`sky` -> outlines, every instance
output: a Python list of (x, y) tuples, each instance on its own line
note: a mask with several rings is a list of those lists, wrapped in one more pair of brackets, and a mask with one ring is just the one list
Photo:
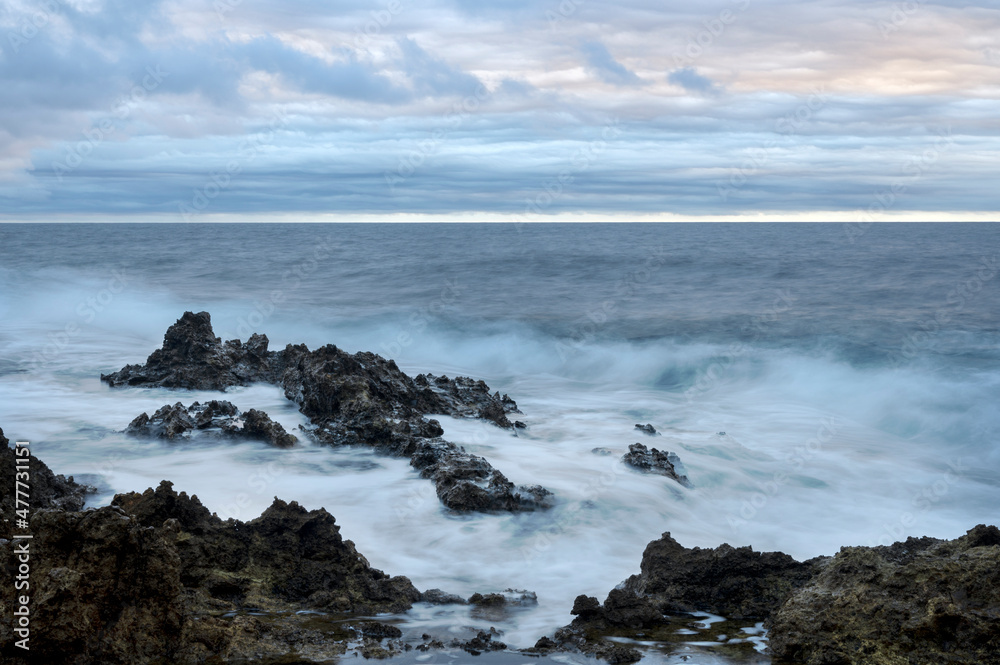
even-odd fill
[(1000, 2), (716, 0), (698, 3), (658, 0), (606, 3), (589, 0), (373, 0), (0, 0), (0, 221), (69, 220), (157, 221), (398, 219), (487, 220), (633, 219), (827, 219), (863, 223), (883, 219), (1000, 219)]

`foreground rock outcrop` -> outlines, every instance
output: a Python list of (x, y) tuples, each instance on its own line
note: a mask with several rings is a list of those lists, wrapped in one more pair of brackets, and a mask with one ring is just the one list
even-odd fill
[(276, 447), (292, 447), (298, 439), (289, 433), (278, 423), (272, 420), (265, 412), (253, 409), (243, 413), (229, 401), (213, 400), (204, 404), (197, 402), (188, 407), (179, 402), (173, 405), (165, 405), (156, 411), (152, 417), (144, 413), (135, 418), (124, 431), (131, 436), (171, 439), (190, 437), (192, 433), (238, 439), (262, 440)]
[[(30, 510), (48, 509), (79, 510), (83, 507), (87, 493), (93, 491), (91, 487), (75, 482), (72, 476), (55, 475), (42, 460), (30, 454), (29, 461)], [(0, 427), (0, 481), (4, 490), (0, 493), (0, 538), (9, 539), (13, 530), (13, 521), (16, 506), (15, 483), (16, 461), (25, 457), (18, 458), (8, 439)], [(33, 450), (29, 444), (28, 451)]]
[[(506, 395), (491, 394), (487, 383), (464, 377), (438, 377), (428, 374), (410, 378), (393, 361), (369, 352), (350, 354), (331, 344), (311, 351), (304, 345), (289, 345), (279, 351), (270, 351), (268, 337), (255, 333), (245, 344), (239, 340), (224, 341), (214, 336), (209, 313), (185, 313), (165, 334), (163, 346), (151, 354), (144, 365), (129, 365), (100, 379), (113, 387), (137, 386), (216, 390), (262, 382), (278, 385), (314, 426), (308, 433), (314, 440), (329, 445), (367, 445), (387, 455), (408, 457), (422, 476), (435, 482), (438, 496), (448, 508), (459, 511), (527, 511), (550, 506), (552, 494), (537, 486), (517, 487), (483, 458), (468, 454), (462, 447), (442, 440), (443, 431), (438, 421), (425, 417), (429, 414), (444, 414), (456, 417), (485, 419), (504, 429), (515, 430), (507, 414), (520, 413), (515, 402)], [(184, 417), (165, 414), (167, 420)]]
[(957, 540), (945, 541), (929, 538), (911, 538), (887, 547), (845, 547), (806, 585), (798, 590), (775, 614), (770, 637), (771, 648), (778, 661), (820, 665), (871, 665), (914, 663), (955, 663), (993, 665), (1000, 663), (1000, 531), (994, 526), (979, 525)]
[[(592, 654), (613, 663), (639, 660), (641, 653), (608, 637), (677, 644), (680, 634), (705, 636), (694, 638), (714, 642), (717, 634), (724, 631), (730, 638), (715, 648), (739, 659), (741, 648), (750, 654), (754, 639), (740, 639), (740, 627), (762, 622), (769, 630), (769, 642), (775, 663), (803, 665), (921, 665), (927, 663), (1000, 664), (1000, 529), (981, 524), (953, 542), (929, 538), (911, 538), (888, 547), (845, 547), (835, 556), (800, 562), (781, 552), (754, 552), (750, 547), (684, 548), (667, 533), (646, 547), (639, 572), (611, 591), (603, 603), (594, 597), (578, 596), (571, 613), (576, 617), (571, 624), (538, 641), (534, 651), (572, 650)], [(724, 616), (727, 622), (704, 627), (685, 618), (698, 611)], [(745, 630), (753, 636), (759, 629)]]
[(571, 613), (576, 617), (571, 624), (557, 631), (552, 641), (559, 647), (583, 651), (614, 662), (631, 662), (639, 657), (637, 650), (623, 651), (623, 645), (607, 641), (608, 637), (676, 641), (677, 615), (699, 611), (705, 611), (750, 624), (770, 617), (794, 590), (806, 584), (814, 573), (820, 560), (801, 563), (780, 552), (755, 552), (749, 547), (734, 548), (726, 544), (714, 549), (684, 548), (666, 532), (660, 539), (649, 543), (644, 551), (639, 574), (632, 576), (616, 589), (611, 590), (603, 604), (593, 597), (578, 596)]
[[(349, 541), (343, 539), (333, 517), (323, 509), (311, 511), (277, 499), (261, 516), (249, 522), (223, 521), (209, 512), (195, 497), (176, 492), (166, 480), (155, 490), (117, 495), (110, 506), (84, 511), (57, 507), (55, 503), (40, 504), (30, 518), (31, 549), (38, 554), (31, 558), (31, 632), (39, 637), (30, 642), (31, 661), (85, 665), (232, 662), (276, 662), (294, 653), (300, 662), (326, 662), (345, 652), (352, 644), (367, 655), (388, 656), (404, 647), (381, 641), (400, 636), (398, 629), (369, 622), (354, 624), (343, 616), (405, 611), (421, 596), (406, 577), (391, 577), (369, 565)], [(11, 623), (0, 621), (0, 643), (5, 661), (23, 653), (15, 650)], [(15, 560), (14, 541), (0, 538), (0, 560), (7, 571)], [(0, 595), (0, 615), (12, 616), (11, 595)]]

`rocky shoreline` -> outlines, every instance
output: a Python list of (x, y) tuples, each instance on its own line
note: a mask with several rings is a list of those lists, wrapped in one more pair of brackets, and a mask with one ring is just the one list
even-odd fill
[[(466, 599), (440, 589), (418, 590), (408, 578), (373, 569), (325, 509), (310, 510), (278, 498), (259, 516), (249, 521), (225, 520), (165, 479), (154, 489), (116, 495), (108, 506), (83, 510), (89, 487), (53, 473), (39, 458), (31, 458), (33, 547), (44, 554), (32, 560), (32, 630), (45, 638), (31, 643), (34, 662), (123, 665), (335, 662), (340, 657), (388, 658), (412, 652), (462, 650), (472, 655), (511, 651), (496, 627), (479, 625), (461, 636), (405, 632), (405, 616), (416, 604), (465, 606), (478, 623), (499, 622), (512, 611), (529, 611), (544, 590), (485, 589)], [(581, 594), (565, 612), (572, 622), (517, 653), (521, 659), (577, 652), (613, 663), (637, 662), (651, 645), (668, 650), (688, 642), (713, 642), (713, 650), (738, 663), (760, 658), (765, 645), (774, 664), (833, 665), (1000, 664), (1000, 529), (979, 524), (957, 539), (911, 538), (887, 547), (844, 547), (835, 555), (800, 562), (781, 552), (757, 552), (749, 547), (686, 548), (666, 533), (646, 546), (637, 572), (609, 592), (604, 600)], [(421, 477), (433, 481), (443, 507), (456, 512), (522, 512), (549, 508), (556, 498), (541, 486), (516, 486), (486, 460), (447, 440), (435, 414), (480, 419), (513, 433), (528, 426), (510, 417), (520, 413), (514, 400), (471, 378), (404, 374), (394, 362), (366, 352), (350, 354), (330, 344), (312, 351), (300, 344), (269, 352), (265, 335), (224, 342), (214, 336), (209, 313), (186, 313), (166, 332), (163, 345), (145, 361), (100, 378), (113, 388), (155, 386), (186, 390), (219, 390), (261, 382), (277, 385), (311, 422), (293, 435), (260, 410), (242, 411), (230, 401), (178, 402), (138, 416), (124, 429), (125, 435), (179, 441), (203, 436), (263, 441), (280, 449), (303, 444), (367, 446), (382, 454), (408, 458)], [(675, 454), (635, 442), (621, 460), (635, 472), (657, 474), (685, 488), (691, 484)], [(0, 496), (0, 553), (5, 572), (14, 577), (13, 495)], [(13, 487), (14, 454), (0, 429), (0, 483)], [(9, 621), (0, 622), (0, 661), (17, 663)], [(0, 615), (12, 616), (11, 596), (0, 596)], [(634, 429), (650, 437), (661, 436), (650, 423)]]
[[(324, 509), (310, 511), (277, 498), (263, 514), (248, 522), (219, 519), (195, 497), (176, 491), (166, 479), (156, 489), (116, 495), (108, 507), (82, 510), (87, 487), (51, 472), (41, 459), (32, 458), (35, 509), (30, 523), (35, 550), (46, 553), (33, 563), (32, 629), (45, 638), (32, 644), (32, 658), (76, 664), (323, 663), (353, 653), (368, 658), (386, 658), (416, 650), (462, 649), (471, 654), (508, 650), (499, 630), (481, 630), (466, 640), (424, 634), (417, 639), (373, 615), (405, 613), (414, 603), (471, 604), (481, 619), (501, 617), (503, 608), (537, 603), (534, 592), (512, 590), (475, 594), (467, 600), (438, 589), (419, 592), (407, 577), (389, 575), (371, 567)], [(762, 640), (752, 638), (766, 628), (773, 662), (809, 664), (1000, 663), (1000, 529), (980, 524), (958, 539), (912, 538), (888, 547), (844, 547), (837, 555), (800, 562), (780, 552), (755, 552), (749, 547), (685, 548), (667, 533), (646, 547), (638, 572), (610, 591), (604, 601), (581, 595), (568, 610), (574, 621), (522, 652), (531, 656), (574, 651), (618, 664), (641, 660), (640, 643), (680, 644), (691, 631), (693, 613), (707, 612), (725, 617), (726, 624), (706, 626), (705, 634), (732, 636), (718, 650), (737, 661), (750, 657)], [(13, 498), (4, 494), (0, 552), (4, 562), (15, 561), (12, 531)], [(0, 429), (1, 483), (13, 484), (13, 451)], [(12, 627), (0, 623), (0, 657), (14, 659)], [(0, 598), (0, 614), (10, 616), (10, 597)]]

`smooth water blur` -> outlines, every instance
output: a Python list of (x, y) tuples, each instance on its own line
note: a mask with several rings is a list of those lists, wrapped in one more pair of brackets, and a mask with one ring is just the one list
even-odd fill
[[(997, 267), (1000, 225), (885, 225), (549, 225), (0, 225), (0, 424), (10, 438), (28, 439), (57, 472), (87, 476), (102, 488), (94, 503), (107, 503), (115, 491), (142, 490), (166, 477), (223, 516), (251, 520), (276, 496), (329, 510), (374, 566), (408, 576), (421, 588), (439, 587), (465, 595), (513, 587), (537, 591), (540, 605), (495, 622), (509, 644), (523, 647), (566, 623), (576, 594), (603, 595), (638, 567), (644, 545), (666, 530), (686, 546), (751, 545), (804, 557), (834, 553), (841, 545), (886, 543), (912, 534), (954, 538), (979, 522), (1000, 522), (1000, 409), (1000, 293)], [(519, 437), (481, 422), (441, 418), (447, 438), (481, 454), (518, 484), (539, 483), (554, 491), (560, 502), (549, 512), (525, 515), (448, 515), (406, 461), (375, 456), (370, 451), (299, 446), (287, 452), (256, 444), (134, 442), (117, 433), (135, 416), (170, 402), (203, 400), (220, 394), (149, 389), (109, 390), (98, 375), (145, 359), (184, 310), (210, 310), (217, 334), (225, 339), (263, 331), (276, 348), (287, 343), (336, 344), (350, 351), (370, 350), (395, 359), (405, 371), (472, 375), (516, 399), (530, 428)], [(692, 482), (691, 489), (625, 469), (616, 460), (636, 440), (678, 453)], [(226, 394), (240, 409), (262, 408), (291, 430), (306, 421), (276, 387), (252, 385)], [(414, 613), (413, 625), (477, 624), (475, 617)], [(663, 436), (649, 439), (632, 428), (636, 422), (653, 423)]]

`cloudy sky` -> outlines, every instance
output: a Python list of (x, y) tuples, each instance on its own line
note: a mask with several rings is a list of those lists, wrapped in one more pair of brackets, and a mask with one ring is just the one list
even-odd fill
[(450, 219), (615, 218), (639, 214), (662, 218), (994, 218), (1000, 210), (1000, 8), (997, 2), (718, 0), (700, 3), (648, 0), (614, 3), (591, 0), (341, 0), (1, 0), (0, 25), (0, 219), (349, 219), (411, 215)]

